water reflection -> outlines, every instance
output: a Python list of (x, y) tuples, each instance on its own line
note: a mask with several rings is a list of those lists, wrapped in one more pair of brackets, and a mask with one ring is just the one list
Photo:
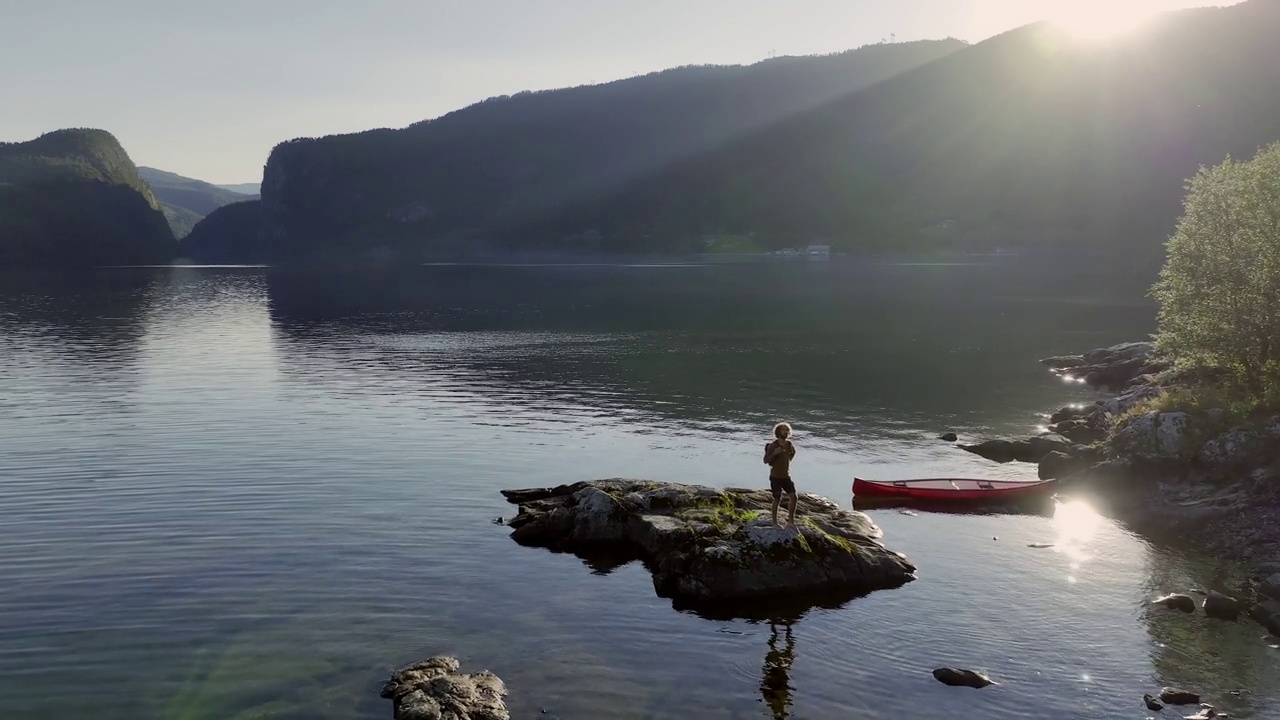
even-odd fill
[[(791, 672), (795, 657), (796, 645), (791, 620), (771, 619), (769, 623), (770, 631), (768, 647), (761, 676), (760, 690), (764, 701), (769, 708), (775, 720), (789, 719), (794, 688), (791, 684)], [(779, 625), (784, 629), (780, 638)]]
[[(1026, 413), (1061, 399), (1033, 359), (1062, 345), (1063, 337), (1035, 319), (1044, 309), (1011, 298), (993, 299), (987, 289), (997, 276), (1008, 285), (1010, 269), (984, 265), (944, 269), (860, 264), (833, 264), (816, 273), (802, 263), (798, 266), (634, 268), (415, 268), (377, 274), (273, 272), (266, 277), (270, 315), (279, 334), (284, 372), (315, 372), (325, 365), (373, 366), (404, 381), (482, 394), (489, 400), (518, 407), (570, 405), (614, 413), (623, 410), (709, 429), (763, 423), (782, 415), (812, 429), (816, 437), (901, 439), (944, 425), (961, 429), (996, 412), (1022, 424)], [(1090, 325), (1105, 308), (1069, 306), (1064, 324)], [(1135, 327), (1148, 322), (1148, 308), (1129, 309)], [(1012, 402), (1009, 393), (1030, 390), (1045, 397)], [(1028, 272), (1044, 281), (1042, 267)]]
[[(542, 707), (570, 717), (844, 717), (860, 704), (863, 714), (941, 720), (972, 714), (1003, 719), (1026, 717), (1029, 696), (1044, 717), (1116, 717), (1147, 689), (1186, 684), (1239, 716), (1274, 717), (1278, 663), (1257, 626), (1149, 610), (1143, 599), (1195, 587), (1239, 591), (1232, 570), (1156, 548), (1145, 567), (1147, 546), (1078, 505), (997, 516), (880, 516), (889, 542), (921, 565), (921, 582), (863, 599), (806, 597), (789, 607), (688, 608), (654, 598), (649, 573), (609, 558), (579, 562), (517, 547), (487, 520), (504, 511), (495, 490), (518, 483), (553, 484), (607, 467), (727, 485), (749, 480), (723, 468), (741, 453), (736, 432), (779, 415), (806, 418), (813, 437), (805, 468), (833, 467), (828, 494), (847, 492), (849, 465), (876, 462), (892, 472), (916, 472), (924, 455), (943, 463), (980, 462), (932, 439), (945, 423), (995, 435), (1066, 399), (1033, 360), (1093, 342), (1097, 326), (1129, 334), (1105, 304), (1043, 317), (977, 294), (971, 267), (958, 280), (893, 271), (883, 280), (832, 266), (821, 275), (738, 275), (686, 268), (647, 276), (450, 272), (280, 280), (255, 271), (162, 270), (111, 284), (22, 290), (0, 278), (0, 405), (27, 396), (25, 413), (0, 412), (0, 692), (0, 703), (15, 717), (198, 718), (271, 717), (380, 719), (388, 710), (375, 691), (388, 666), (447, 651), (509, 679), (517, 717), (537, 717)], [(917, 672), (940, 661), (997, 667), (1017, 692), (957, 695)], [(762, 629), (750, 637), (717, 636), (709, 620), (743, 622)], [(115, 383), (130, 406), (106, 406), (94, 394)], [(744, 474), (759, 470), (754, 439), (747, 446)], [(1051, 540), (1079, 556), (1023, 547)], [(1093, 701), (1085, 710), (1076, 703), (1084, 676)], [(96, 479), (63, 491), (77, 473)]]

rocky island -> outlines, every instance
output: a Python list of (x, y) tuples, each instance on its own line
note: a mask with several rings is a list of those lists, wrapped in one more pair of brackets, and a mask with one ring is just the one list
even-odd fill
[(458, 659), (445, 656), (436, 656), (396, 671), (382, 689), (381, 696), (393, 702), (393, 716), (395, 720), (509, 720), (510, 716), (505, 704), (507, 690), (502, 680), (488, 671), (471, 674), (461, 673)]
[(845, 510), (826, 498), (803, 494), (799, 495), (796, 527), (774, 528), (769, 514), (772, 498), (768, 491), (741, 489), (718, 490), (708, 487), (629, 480), (600, 480), (550, 488), (503, 491), (505, 498), (519, 506), (519, 513), (507, 523), (513, 529), (512, 538), (522, 545), (547, 548), (586, 557), (602, 553), (643, 561), (652, 573), (658, 595), (698, 605), (799, 596), (843, 596), (846, 600), (875, 590), (899, 587), (915, 578), (915, 567), (902, 555), (881, 544), (882, 531), (863, 513)]

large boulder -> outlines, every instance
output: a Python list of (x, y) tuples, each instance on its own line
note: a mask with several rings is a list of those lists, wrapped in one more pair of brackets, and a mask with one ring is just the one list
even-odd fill
[(1163, 389), (1157, 386), (1139, 386), (1126, 392), (1103, 401), (1099, 405), (1102, 411), (1112, 416), (1120, 416), (1142, 403), (1159, 397), (1164, 393)]
[(1238, 464), (1246, 459), (1257, 447), (1261, 441), (1259, 435), (1244, 429), (1237, 428), (1222, 434), (1206, 443), (1200, 450), (1197, 457), (1201, 462), (1214, 467), (1228, 467)]
[(1038, 469), (1038, 475), (1041, 480), (1049, 480), (1069, 477), (1085, 470), (1090, 466), (1089, 460), (1061, 451), (1054, 451), (1041, 460)]
[(1136, 460), (1168, 460), (1183, 459), (1193, 452), (1192, 448), (1193, 436), (1190, 417), (1187, 413), (1177, 412), (1164, 413), (1152, 412), (1129, 418), (1116, 427), (1108, 446), (1112, 453)]
[(1057, 423), (1050, 428), (1053, 433), (1064, 437), (1073, 443), (1087, 444), (1097, 442), (1104, 439), (1109, 431), (1105, 423), (1082, 419), (1074, 419)]
[(1091, 350), (1082, 355), (1085, 365), (1096, 365), (1135, 362), (1139, 362), (1145, 365), (1155, 353), (1155, 343), (1148, 341), (1123, 343), (1108, 347)]
[(437, 656), (427, 660), (395, 671), (381, 691), (381, 696), (393, 701), (393, 716), (395, 720), (509, 720), (510, 716), (505, 705), (506, 687), (500, 678), (486, 671), (473, 674), (461, 674), (459, 661), (451, 657)]
[(898, 587), (914, 579), (915, 568), (904, 556), (889, 550), (879, 541), (883, 532), (864, 514), (842, 509), (832, 501), (812, 495), (799, 495), (796, 525), (773, 528), (769, 512), (772, 498), (768, 491), (740, 489), (721, 491), (709, 487), (624, 480), (604, 480), (546, 489), (504, 491), (505, 496), (520, 506), (518, 515), (509, 522), (518, 543), (573, 552), (586, 557), (610, 549), (643, 560), (652, 573), (657, 594), (700, 604), (777, 597), (846, 594), (850, 597), (873, 590)]
[(1280, 601), (1280, 571), (1263, 580), (1260, 584), (1259, 592), (1264, 596), (1276, 601)]
[(1083, 380), (1096, 387), (1123, 388), (1142, 376), (1158, 372), (1164, 366), (1153, 361), (1154, 344), (1149, 342), (1136, 342), (1092, 350), (1080, 356), (1066, 356), (1046, 359), (1041, 361), (1062, 375)]
[(1280, 446), (1280, 419), (1273, 418), (1263, 425), (1247, 428), (1241, 427), (1230, 430), (1207, 442), (1198, 452), (1197, 459), (1209, 466), (1219, 468), (1229, 468), (1242, 465), (1258, 466), (1265, 464), (1274, 459)]
[(1018, 457), (1018, 450), (1014, 441), (1003, 439), (994, 439), (971, 445), (958, 445), (961, 449), (998, 463), (1007, 463), (1012, 462)]
[(1232, 621), (1237, 620), (1240, 612), (1240, 604), (1235, 598), (1211, 591), (1206, 596), (1202, 604), (1203, 609), (1208, 616), (1213, 618)]
[(1061, 435), (1051, 433), (1025, 439), (1012, 441), (1003, 439), (991, 440), (974, 445), (960, 445), (962, 449), (999, 463), (1006, 463), (1016, 461), (1030, 463), (1038, 463), (1053, 452), (1072, 453), (1073, 443)]

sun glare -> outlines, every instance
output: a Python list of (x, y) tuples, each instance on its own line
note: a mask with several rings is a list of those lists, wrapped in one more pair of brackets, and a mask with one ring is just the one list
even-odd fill
[(1152, 17), (1159, 10), (1152, 3), (1139, 0), (1081, 0), (1074, 2), (1069, 0), (1060, 4), (1060, 8), (1051, 19), (1056, 24), (1075, 35), (1088, 39), (1102, 39), (1122, 34), (1136, 29)]

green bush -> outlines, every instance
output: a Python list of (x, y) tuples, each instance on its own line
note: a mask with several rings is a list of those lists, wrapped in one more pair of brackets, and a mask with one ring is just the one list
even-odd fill
[(1204, 168), (1189, 182), (1184, 213), (1168, 245), (1168, 259), (1152, 292), (1160, 304), (1158, 338), (1159, 348), (1186, 365), (1226, 368), (1241, 388), (1254, 396), (1269, 394), (1280, 384), (1280, 142), (1262, 150), (1250, 161), (1227, 160), (1216, 167)]

